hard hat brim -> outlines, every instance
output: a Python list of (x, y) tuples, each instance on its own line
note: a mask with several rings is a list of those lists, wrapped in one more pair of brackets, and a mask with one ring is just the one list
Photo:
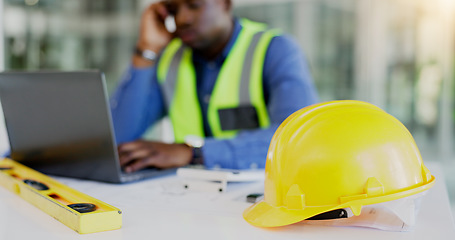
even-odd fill
[(261, 227), (276, 227), (288, 225), (299, 222), (305, 219), (309, 218), (318, 214), (324, 212), (332, 210), (331, 207), (324, 206), (322, 207), (308, 207), (302, 210), (291, 210), (284, 207), (275, 207), (270, 205), (263, 200), (251, 206), (244, 211), (243, 216), (246, 221), (254, 226)]
[[(432, 175), (430, 181), (420, 186), (403, 191), (377, 197), (373, 197), (369, 198), (350, 201), (339, 205), (331, 206), (309, 206), (299, 210), (293, 209), (289, 209), (283, 206), (279, 207), (273, 206), (269, 204), (264, 200), (261, 201), (247, 208), (243, 213), (244, 219), (253, 226), (262, 227), (278, 227), (293, 224), (322, 213), (337, 209), (348, 207), (352, 209), (355, 215), (361, 214), (360, 213), (361, 206), (374, 204), (393, 200), (409, 196), (426, 191), (434, 185), (435, 181), (434, 175), (433, 177)], [(356, 205), (358, 209), (354, 209)]]

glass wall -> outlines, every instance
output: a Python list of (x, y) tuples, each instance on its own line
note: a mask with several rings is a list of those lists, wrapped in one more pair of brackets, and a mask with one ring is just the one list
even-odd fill
[[(297, 39), (306, 55), (322, 101), (340, 99), (358, 99), (376, 104), (399, 119), (411, 130), (426, 161), (438, 161), (443, 164), (453, 200), (455, 197), (455, 162), (453, 149), (455, 136), (454, 115), (455, 23), (454, 25), (455, 1), (450, 0), (242, 0), (236, 0), (234, 12), (236, 16), (264, 22), (273, 27), (281, 28), (284, 33), (293, 35)], [(4, 60), (6, 69), (59, 69), (63, 70), (100, 69), (106, 73), (109, 91), (113, 90), (128, 64), (137, 36), (139, 19), (142, 9), (151, 1), (131, 0), (5, 0), (2, 14), (4, 27), (3, 36), (5, 47)]]

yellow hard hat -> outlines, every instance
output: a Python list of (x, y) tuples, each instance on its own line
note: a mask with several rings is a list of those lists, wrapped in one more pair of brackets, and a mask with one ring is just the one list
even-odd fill
[(435, 179), (424, 165), (418, 149), (412, 136), (402, 123), (376, 106), (365, 102), (348, 100), (317, 104), (301, 109), (287, 118), (276, 131), (271, 141), (266, 161), (264, 199), (245, 210), (243, 214), (245, 220), (253, 225), (261, 227), (275, 227), (295, 223), (311, 217), (337, 209), (350, 208), (354, 215), (360, 215), (362, 206), (395, 200), (425, 191), (434, 185)]

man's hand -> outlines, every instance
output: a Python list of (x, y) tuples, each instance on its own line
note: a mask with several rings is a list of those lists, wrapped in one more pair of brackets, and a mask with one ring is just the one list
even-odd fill
[(126, 172), (133, 172), (148, 167), (169, 168), (185, 166), (191, 162), (192, 154), (192, 149), (188, 146), (184, 144), (169, 144), (158, 142), (140, 140), (135, 141), (119, 145), (118, 150), (120, 158), (120, 163)]
[[(164, 2), (158, 2), (150, 5), (142, 14), (140, 27), (139, 38), (137, 43), (137, 47), (142, 50), (148, 49), (153, 51), (158, 54), (171, 40), (173, 37), (172, 33), (168, 32), (165, 26), (165, 20), (169, 15), (168, 11)], [(133, 64), (137, 67), (144, 67), (152, 65), (154, 63), (143, 59), (139, 56), (133, 56)]]

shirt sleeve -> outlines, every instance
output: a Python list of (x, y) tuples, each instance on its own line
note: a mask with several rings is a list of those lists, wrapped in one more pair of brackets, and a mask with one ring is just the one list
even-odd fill
[(130, 66), (117, 88), (110, 100), (110, 104), (114, 130), (117, 144), (132, 141), (140, 138), (147, 129), (163, 116), (165, 112), (161, 92), (157, 81), (154, 67), (146, 68), (136, 68)]
[(316, 103), (318, 100), (317, 92), (315, 87), (305, 58), (296, 42), (291, 38), (287, 36), (278, 36), (272, 39), (266, 54), (263, 73), (264, 89), (264, 95), (271, 123), (270, 127), (263, 129), (245, 131), (241, 131), (235, 138), (223, 140), (219, 140), (214, 138), (207, 138), (203, 149), (204, 163), (207, 168), (219, 167), (234, 169), (261, 168), (265, 167), (267, 153), (272, 136), (280, 124), (292, 113), (306, 106)]

